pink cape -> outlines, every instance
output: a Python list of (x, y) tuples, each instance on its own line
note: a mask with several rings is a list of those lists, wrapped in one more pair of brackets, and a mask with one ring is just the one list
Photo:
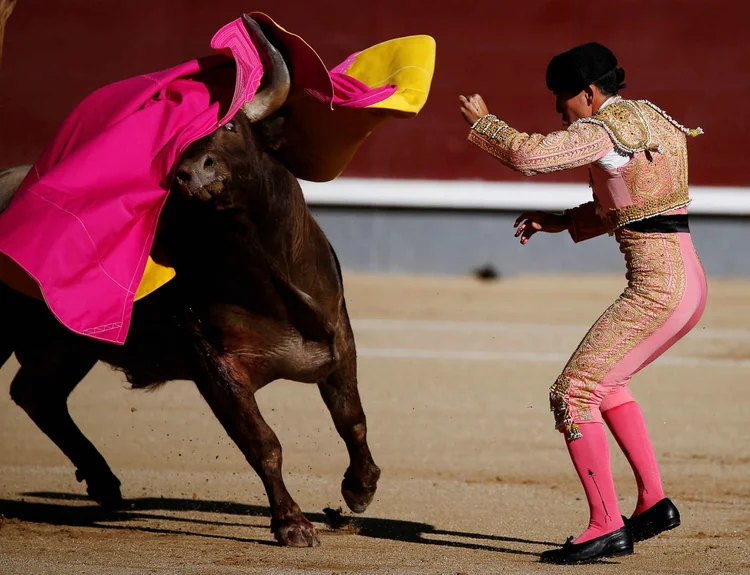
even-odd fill
[[(9, 207), (0, 216), (0, 252), (12, 259), (36, 281), (50, 310), (64, 326), (79, 334), (112, 343), (123, 344), (128, 332), (136, 290), (142, 277), (154, 239), (158, 219), (170, 189), (175, 163), (190, 143), (205, 136), (230, 119), (255, 94), (264, 69), (241, 18), (223, 27), (212, 39), (211, 46), (222, 53), (105, 86), (88, 96), (73, 110), (20, 187)], [(330, 72), (331, 88), (328, 94), (308, 93), (335, 106), (363, 107), (392, 95), (393, 86), (373, 90), (340, 72), (340, 66)]]

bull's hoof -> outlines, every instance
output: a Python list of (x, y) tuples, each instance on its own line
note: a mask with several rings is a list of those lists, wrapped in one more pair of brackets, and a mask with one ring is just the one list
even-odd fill
[(284, 519), (276, 520), (272, 521), (272, 529), (275, 537), (281, 546), (299, 547), (316, 547), (321, 545), (315, 529), (311, 522), (305, 518), (302, 513), (297, 513)]
[(377, 483), (380, 476), (380, 469), (373, 465), (367, 474), (366, 480), (355, 476), (351, 468), (347, 469), (341, 487), (342, 496), (350, 510), (356, 513), (363, 513), (373, 500), (377, 487)]
[(80, 482), (85, 481), (87, 486), (87, 492), (90, 497), (100, 505), (108, 510), (115, 510), (123, 508), (123, 500), (120, 488), (121, 483), (117, 477), (108, 470), (103, 473), (83, 472), (80, 470), (76, 470), (76, 479)]

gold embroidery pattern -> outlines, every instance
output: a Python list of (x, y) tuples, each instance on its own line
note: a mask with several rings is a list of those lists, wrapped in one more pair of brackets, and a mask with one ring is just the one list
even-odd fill
[(685, 134), (676, 131), (668, 121), (652, 107), (644, 104), (637, 104), (651, 127), (651, 131), (660, 143), (661, 153), (651, 155), (645, 153), (637, 154), (632, 161), (621, 169), (621, 174), (630, 192), (633, 204), (606, 214), (606, 219), (613, 230), (628, 223), (686, 206), (690, 203), (688, 187), (688, 164)]
[(598, 125), (605, 129), (615, 147), (621, 151), (629, 154), (647, 151), (660, 151), (659, 144), (654, 144), (650, 125), (639, 106), (635, 102), (617, 97), (614, 102), (592, 117), (579, 119), (576, 123), (585, 123)]
[(670, 212), (676, 209), (688, 206), (692, 201), (688, 198), (683, 199), (678, 197), (672, 201), (668, 202), (656, 200), (648, 201), (642, 206), (634, 204), (609, 212), (604, 216), (611, 233), (617, 229), (630, 223)]
[(527, 134), (514, 129), (493, 116), (486, 116), (475, 123), (468, 136), (468, 140), (497, 159), (508, 167), (529, 176), (578, 167), (594, 162), (612, 148), (612, 142), (602, 127), (589, 124), (574, 124), (566, 130), (554, 132), (547, 135), (539, 134)]
[(655, 110), (678, 129), (684, 133), (693, 137), (704, 134), (703, 128), (699, 127), (692, 129), (686, 127), (675, 120), (671, 116), (654, 104), (647, 100), (643, 99), (637, 101), (638, 103), (647, 105)]
[(686, 276), (677, 234), (648, 234), (622, 229), (617, 231), (617, 238), (626, 261), (628, 285), (622, 294), (602, 315), (585, 336), (550, 390), (550, 407), (554, 414), (557, 429), (564, 433), (569, 442), (581, 437), (579, 422), (593, 420), (590, 405), (600, 383), (612, 369), (636, 347), (663, 326), (682, 300), (686, 286)]
[(619, 127), (620, 133), (632, 134), (643, 133), (637, 126), (644, 120), (653, 139), (658, 145), (659, 153), (652, 153), (648, 150), (634, 154), (633, 160), (621, 169), (620, 172), (631, 195), (632, 204), (601, 214), (611, 232), (629, 223), (672, 211), (690, 204), (688, 185), (688, 160), (685, 134), (697, 135), (703, 131), (687, 129), (677, 123), (649, 102), (623, 101), (609, 106), (602, 111), (607, 113), (610, 108), (626, 109), (638, 108), (639, 115), (624, 112), (610, 113), (607, 120), (611, 122), (621, 121), (636, 125)]

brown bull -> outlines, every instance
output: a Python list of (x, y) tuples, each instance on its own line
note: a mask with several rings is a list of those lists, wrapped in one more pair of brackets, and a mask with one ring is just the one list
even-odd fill
[(281, 443), (261, 415), (253, 394), (265, 385), (280, 378), (316, 384), (351, 457), (340, 489), (350, 509), (362, 513), (372, 500), (380, 473), (366, 442), (366, 423), (357, 388), (355, 345), (344, 300), (341, 273), (333, 250), (309, 211), (296, 178), (272, 154), (283, 132), (283, 119), (278, 111), (289, 93), (289, 75), (282, 57), (256, 27), (253, 35), (271, 66), (265, 88), (231, 122), (188, 148), (177, 167), (175, 184), (163, 216), (165, 226), (156, 239), (178, 273), (170, 283), (135, 304), (127, 343), (121, 347), (78, 336), (59, 325), (45, 304), (0, 283), (0, 367), (14, 352), (21, 366), (11, 385), (11, 397), (74, 463), (78, 480), (86, 482), (89, 495), (104, 506), (115, 507), (121, 505), (120, 481), (72, 420), (66, 407), (69, 394), (99, 359), (123, 371), (135, 388), (145, 388), (176, 379), (194, 380), (203, 397), (263, 482), (271, 507), (271, 529), (281, 545), (318, 546), (317, 534), (283, 484)]

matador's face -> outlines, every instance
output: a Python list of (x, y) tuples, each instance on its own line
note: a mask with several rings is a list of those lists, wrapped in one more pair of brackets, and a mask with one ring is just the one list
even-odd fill
[(563, 129), (567, 129), (570, 124), (582, 118), (590, 117), (593, 113), (592, 100), (586, 90), (583, 90), (577, 94), (565, 93), (556, 93), (556, 112), (561, 114)]

